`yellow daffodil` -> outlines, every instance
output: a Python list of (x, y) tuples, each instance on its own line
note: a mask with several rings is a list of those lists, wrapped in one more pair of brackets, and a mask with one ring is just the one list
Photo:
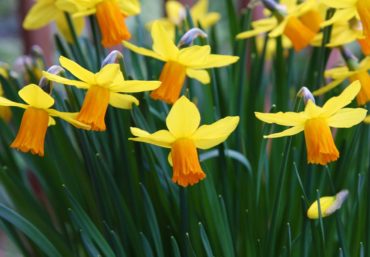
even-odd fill
[(168, 130), (160, 130), (151, 134), (138, 128), (132, 127), (130, 132), (137, 137), (129, 139), (134, 141), (143, 142), (171, 149), (168, 160), (173, 167), (173, 174), (172, 181), (184, 187), (195, 184), (206, 177), (200, 165), (198, 157), (197, 148), (206, 149), (216, 146), (226, 140), (229, 135), (233, 132), (238, 124), (239, 120), (239, 116), (229, 116), (209, 125), (203, 125), (199, 127), (200, 123), (200, 114), (195, 104), (191, 102), (183, 95), (172, 107), (166, 119), (166, 123)]
[(352, 19), (354, 17), (359, 16), (362, 23), (364, 35), (369, 38), (370, 36), (370, 0), (325, 0), (321, 1), (328, 6), (334, 8), (338, 8), (332, 18), (322, 23), (321, 26), (324, 27), (330, 25), (339, 21), (344, 21)]
[(356, 70), (351, 70), (346, 66), (339, 67), (328, 70), (325, 71), (325, 77), (333, 79), (333, 81), (318, 90), (313, 92), (314, 95), (320, 95), (334, 88), (344, 81), (344, 80), (348, 79), (352, 82), (358, 80), (361, 82), (361, 88), (360, 92), (357, 96), (357, 101), (359, 105), (363, 105), (370, 101), (370, 77), (368, 72), (370, 69), (370, 57), (367, 57), (361, 61)]
[(159, 87), (160, 83), (159, 81), (139, 81), (133, 80), (129, 81), (125, 81), (122, 73), (119, 64), (106, 64), (101, 70), (95, 74), (85, 69), (73, 61), (61, 56), (59, 59), (61, 65), (81, 81), (68, 79), (49, 73), (43, 72), (44, 77), (48, 78), (48, 79), (62, 84), (74, 86), (81, 89), (86, 89), (87, 93), (80, 112), (76, 119), (82, 122), (91, 125), (91, 130), (104, 131), (106, 127), (104, 119), (108, 104), (114, 107), (124, 109), (130, 109), (133, 104), (139, 105), (139, 101), (134, 97), (130, 95), (121, 93), (130, 93), (147, 91), (155, 89)]
[(138, 47), (128, 42), (124, 41), (124, 46), (137, 53), (155, 58), (165, 62), (165, 64), (159, 79), (162, 83), (160, 87), (151, 93), (151, 97), (156, 100), (159, 99), (172, 104), (178, 99), (186, 76), (197, 80), (204, 84), (210, 83), (210, 78), (208, 72), (204, 69), (225, 66), (236, 62), (240, 58), (236, 56), (210, 54), (211, 49), (209, 45), (203, 46), (198, 46), (196, 45), (180, 49), (175, 45), (170, 36), (161, 26), (159, 23), (155, 22), (152, 29), (151, 33), (153, 41), (153, 51), (144, 48)]
[[(74, 5), (72, 0), (37, 0), (28, 13), (23, 22), (23, 28), (30, 30), (38, 29), (54, 21), (55, 21), (58, 29), (69, 42), (73, 42), (73, 41), (64, 12), (67, 11), (77, 11), (77, 7)], [(74, 18), (73, 21), (76, 31), (78, 35), (83, 31), (84, 25), (84, 18)]]
[[(153, 21), (148, 24), (151, 29), (153, 22), (159, 22), (164, 29), (171, 35), (171, 39), (175, 37), (175, 26), (179, 26), (186, 17), (186, 9), (179, 1), (171, 0), (166, 2), (165, 6), (167, 17)], [(209, 4), (208, 0), (198, 0), (190, 9), (190, 13), (192, 18), (195, 25), (196, 26), (200, 25), (202, 28), (206, 29), (212, 26), (220, 20), (221, 16), (218, 12), (212, 12), (208, 13), (208, 8)]]
[(45, 92), (38, 86), (34, 84), (30, 84), (21, 89), (18, 93), (21, 99), (25, 101), (26, 104), (14, 102), (3, 97), (0, 97), (0, 106), (12, 106), (25, 109), (21, 123), (20, 128), (14, 141), (12, 142), (11, 147), (19, 150), (23, 152), (30, 152), (44, 157), (44, 142), (47, 129), (48, 126), (55, 125), (55, 121), (52, 117), (58, 117), (66, 121), (79, 128), (88, 129), (91, 127), (76, 120), (77, 113), (67, 113), (58, 111), (50, 108), (54, 103), (54, 99), (50, 95)]
[(348, 86), (338, 97), (333, 97), (326, 102), (323, 107), (316, 106), (312, 100), (308, 100), (304, 111), (297, 113), (293, 112), (263, 113), (255, 112), (257, 118), (267, 123), (274, 123), (285, 126), (293, 126), (281, 132), (265, 136), (263, 138), (275, 138), (294, 135), (304, 130), (307, 152), (308, 163), (325, 165), (330, 162), (337, 160), (340, 155), (336, 147), (329, 127), (342, 128), (349, 128), (363, 121), (367, 113), (367, 109), (357, 108), (343, 108), (352, 101), (361, 89), (361, 84), (357, 81)]
[[(4, 120), (5, 122), (9, 122), (12, 116), (12, 113), (9, 107), (7, 106), (0, 106), (0, 118)], [(6, 69), (2, 67), (0, 67), (0, 76), (1, 76), (6, 79), (7, 77), (8, 79), (8, 74)], [(3, 97), (4, 94), (3, 89), (1, 83), (0, 85), (0, 97)]]
[(85, 16), (95, 14), (102, 34), (102, 45), (105, 47), (111, 47), (121, 43), (122, 40), (127, 40), (131, 38), (131, 35), (125, 23), (125, 19), (129, 16), (137, 15), (140, 11), (140, 5), (138, 0), (75, 0), (74, 3), (79, 7), (79, 11), (74, 13), (74, 17)]
[(274, 38), (283, 35), (287, 36), (292, 43), (295, 50), (299, 51), (309, 45), (309, 44), (316, 34), (320, 29), (320, 24), (322, 21), (322, 16), (319, 9), (319, 6), (316, 0), (310, 0), (298, 5), (279, 5), (270, 0), (264, 1), (268, 3), (277, 9), (272, 11), (275, 15), (275, 16), (259, 20), (252, 22), (253, 29), (251, 30), (239, 33), (236, 37), (238, 39), (244, 39), (256, 36), (261, 33), (269, 32), (268, 36)]
[(319, 210), (318, 201), (315, 201), (309, 208), (307, 212), (307, 214), (308, 218), (313, 219), (319, 219), (320, 215), (323, 218), (328, 216), (332, 214), (339, 209), (340, 209), (343, 203), (346, 199), (348, 195), (348, 190), (343, 190), (334, 196), (328, 196), (322, 197), (319, 199), (320, 207), (320, 213)]

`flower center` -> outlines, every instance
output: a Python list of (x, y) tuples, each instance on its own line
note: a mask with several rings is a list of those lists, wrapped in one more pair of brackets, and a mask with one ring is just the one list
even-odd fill
[(44, 145), (45, 137), (48, 125), (49, 117), (48, 113), (45, 110), (32, 107), (28, 107), (25, 111), (23, 115), (20, 127), (16, 137), (10, 146), (23, 152), (27, 152), (31, 151), (33, 155), (34, 153), (40, 156), (44, 156)]
[(329, 127), (325, 119), (321, 118), (314, 118), (306, 121), (304, 130), (307, 152), (308, 163), (318, 164), (325, 165), (329, 162), (337, 160), (339, 157), (339, 153), (336, 147)]
[(175, 141), (172, 146), (171, 152), (173, 167), (173, 176), (172, 181), (184, 187), (194, 184), (205, 178), (205, 174), (202, 169), (200, 165), (196, 148), (192, 139), (182, 138)]
[(151, 93), (151, 97), (156, 100), (162, 100), (172, 105), (179, 97), (186, 75), (186, 67), (176, 62), (170, 61), (165, 63), (165, 65), (161, 73), (159, 80), (162, 82), (159, 88), (158, 88)]
[(320, 14), (317, 11), (311, 10), (302, 15), (299, 19), (293, 15), (289, 17), (286, 25), (284, 30), (284, 34), (290, 39), (296, 51), (299, 51), (307, 46), (315, 36), (315, 35), (320, 29), (320, 24), (322, 21)]
[(370, 101), (370, 77), (367, 71), (366, 70), (357, 73), (351, 76), (349, 79), (352, 82), (359, 80), (361, 84), (361, 89), (356, 98), (358, 105), (363, 105)]
[(96, 6), (96, 15), (102, 35), (102, 43), (104, 47), (110, 47), (114, 46), (118, 44), (123, 40), (128, 40), (132, 37), (125, 23), (125, 16), (120, 12), (120, 8), (116, 0), (104, 0)]
[(106, 88), (95, 86), (91, 86), (88, 90), (83, 103), (81, 110), (76, 119), (81, 122), (86, 124), (91, 125), (91, 130), (100, 131), (105, 131), (106, 127), (104, 119), (109, 102), (110, 91)]
[(363, 27), (365, 36), (370, 37), (370, 1), (368, 0), (358, 0), (356, 4), (356, 7), (360, 17)]

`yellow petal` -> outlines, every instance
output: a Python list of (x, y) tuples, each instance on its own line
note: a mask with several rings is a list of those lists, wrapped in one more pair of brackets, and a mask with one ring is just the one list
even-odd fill
[(120, 0), (118, 1), (121, 12), (127, 17), (127, 16), (131, 16), (139, 14), (141, 10), (139, 1), (137, 0)]
[(208, 125), (203, 125), (199, 127), (193, 135), (192, 138), (195, 143), (196, 147), (202, 149), (207, 149), (217, 145), (225, 141), (230, 134), (234, 131), (237, 126), (239, 122), (239, 116), (229, 116), (215, 122), (215, 123)]
[(189, 67), (198, 66), (199, 66), (205, 63), (211, 51), (210, 46), (200, 46), (197, 45), (188, 47), (185, 48), (180, 50), (178, 58), (178, 61), (185, 66)]
[(209, 27), (210, 27), (216, 23), (221, 19), (221, 15), (219, 13), (215, 12), (210, 12), (212, 13), (209, 13), (204, 17), (199, 20), (200, 25), (205, 29)]
[(155, 22), (154, 22), (151, 33), (153, 41), (153, 50), (161, 56), (165, 58), (167, 59), (165, 60), (177, 60), (177, 55), (178, 57), (179, 50), (176, 46), (172, 40), (171, 35), (164, 30), (159, 23)]
[(365, 123), (370, 123), (370, 115), (368, 115), (364, 120)]
[(349, 20), (356, 15), (356, 11), (355, 7), (345, 9), (337, 10), (336, 11), (333, 16), (328, 20), (327, 20), (320, 24), (320, 28), (321, 26), (322, 28), (333, 24), (336, 23)]
[(326, 5), (333, 8), (340, 8), (338, 9), (344, 8), (348, 8), (356, 5), (357, 0), (326, 0), (322, 2), (326, 3), (324, 4)]
[[(59, 12), (61, 13), (59, 15), (55, 17), (55, 20), (58, 30), (69, 43), (73, 43), (73, 39), (66, 17), (63, 12)], [(81, 35), (85, 25), (85, 19), (82, 17), (78, 17), (72, 19), (77, 35)]]
[(44, 77), (52, 81), (62, 84), (66, 85), (70, 85), (74, 86), (78, 88), (84, 89), (88, 89), (90, 86), (90, 85), (84, 82), (80, 81), (67, 79), (54, 74), (53, 74), (43, 71), (42, 73)]
[(133, 135), (137, 137), (135, 138), (129, 138), (129, 139), (134, 141), (143, 142), (167, 148), (171, 148), (171, 144), (175, 141), (175, 139), (171, 133), (169, 131), (165, 130), (160, 130), (152, 134), (138, 128), (132, 127), (131, 126), (130, 130)]
[(189, 66), (190, 68), (203, 69), (220, 67), (229, 65), (238, 61), (240, 57), (236, 56), (224, 55), (211, 54), (209, 55), (208, 55), (207, 59), (203, 64), (196, 66)]
[(119, 64), (107, 64), (97, 73), (95, 75), (95, 79), (97, 84), (101, 86), (109, 87), (114, 80), (116, 78), (117, 74), (121, 73)]
[(94, 84), (95, 82), (95, 74), (86, 69), (81, 66), (75, 62), (63, 56), (60, 56), (59, 61), (61, 65), (65, 68), (72, 74), (77, 78), (87, 83), (88, 84)]
[(344, 128), (349, 128), (357, 124), (358, 124), (364, 120), (366, 116), (367, 110), (362, 108), (345, 108), (341, 109), (332, 116), (327, 119), (329, 127)]
[(334, 79), (341, 78), (345, 78), (349, 76), (350, 76), (348, 67), (346, 66), (342, 66), (344, 67), (338, 67), (328, 70), (327, 69), (324, 73), (324, 76), (330, 78), (336, 78)]
[(238, 34), (237, 34), (236, 38), (239, 39), (243, 39), (253, 37), (262, 33), (264, 33), (272, 30), (277, 24), (277, 22), (275, 18), (267, 18), (269, 19), (264, 19), (253, 22), (252, 25), (253, 29), (248, 31), (242, 32)]
[(150, 91), (156, 89), (161, 85), (161, 81), (142, 81), (132, 80), (130, 81), (125, 81), (120, 84), (110, 86), (109, 90), (112, 92), (132, 93), (139, 92)]
[(284, 31), (288, 20), (287, 16), (280, 24), (269, 33), (269, 37), (277, 37), (283, 34)]
[(193, 18), (193, 19), (198, 20), (206, 14), (208, 10), (208, 0), (197, 0), (199, 1), (195, 4), (193, 6), (190, 11)]
[(359, 81), (355, 81), (346, 88), (339, 96), (330, 98), (324, 105), (323, 107), (322, 107), (324, 111), (326, 116), (329, 117), (340, 109), (352, 102), (352, 101), (356, 96), (359, 92), (361, 88), (361, 85)]
[(273, 123), (285, 126), (295, 126), (304, 124), (307, 118), (304, 112), (294, 113), (296, 112), (287, 112), (269, 113), (265, 113), (255, 112), (256, 117), (261, 120), (267, 123)]
[(136, 46), (126, 41), (124, 41), (123, 44), (125, 47), (139, 54), (161, 60), (161, 61), (165, 61), (168, 59), (164, 56), (162, 56), (155, 52), (151, 50), (144, 48)]
[(42, 27), (46, 25), (55, 19), (61, 11), (56, 8), (53, 2), (38, 1), (31, 9), (28, 13), (23, 23), (23, 28), (30, 30), (33, 29), (37, 29)]
[(45, 92), (38, 86), (34, 84), (30, 84), (21, 89), (18, 93), (21, 98), (27, 103), (35, 108), (46, 109), (50, 108), (54, 103), (54, 99), (48, 94)]
[(48, 126), (54, 126), (56, 123), (55, 119), (53, 117), (49, 116)]
[(166, 123), (169, 130), (176, 138), (187, 137), (191, 136), (195, 132), (198, 127), (200, 123), (200, 114), (195, 104), (190, 101), (184, 96), (183, 96), (177, 100), (172, 107), (166, 119)]
[(110, 93), (109, 104), (112, 105), (114, 107), (122, 109), (130, 109), (132, 108), (132, 104), (139, 105), (139, 101), (134, 97), (130, 95), (125, 94), (113, 93), (112, 92)]
[[(332, 205), (334, 204), (335, 200), (335, 196), (328, 196), (326, 197), (322, 197), (318, 200), (320, 200), (320, 203), (321, 217), (325, 217), (327, 216), (325, 211)], [(317, 219), (319, 218), (318, 201), (315, 201), (309, 208), (307, 212), (307, 216), (311, 219)]]
[(316, 90), (311, 93), (315, 96), (318, 96), (323, 94), (331, 90), (341, 84), (346, 78), (342, 78), (344, 79), (340, 79), (334, 80), (328, 84), (322, 87), (317, 90)]
[(48, 109), (47, 112), (52, 116), (58, 117), (66, 121), (76, 127), (79, 128), (87, 130), (90, 130), (91, 127), (88, 125), (76, 120), (76, 118), (79, 113), (63, 112), (58, 111), (54, 109)]
[(298, 125), (285, 130), (281, 132), (276, 133), (268, 135), (265, 135), (264, 138), (276, 138), (288, 136), (294, 135), (299, 133), (304, 130), (304, 125)]
[(0, 97), (0, 106), (11, 106), (18, 107), (26, 109), (29, 106), (24, 104), (23, 104), (12, 101), (7, 99), (8, 98)]
[(185, 13), (185, 9), (181, 3), (177, 1), (167, 1), (165, 6), (167, 15), (172, 24), (180, 24), (183, 18), (184, 18), (183, 15)]
[(197, 80), (204, 84), (208, 84), (210, 82), (210, 78), (209, 73), (205, 70), (199, 70), (189, 69), (189, 67), (186, 71), (186, 75), (189, 77)]

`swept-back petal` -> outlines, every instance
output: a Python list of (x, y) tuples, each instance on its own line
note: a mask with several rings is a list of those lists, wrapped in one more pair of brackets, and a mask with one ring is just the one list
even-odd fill
[(330, 127), (343, 128), (349, 128), (361, 122), (365, 119), (367, 112), (367, 110), (362, 108), (343, 108), (327, 119), (328, 124)]
[(344, 79), (338, 79), (334, 80), (328, 84), (312, 92), (312, 93), (314, 96), (318, 96), (323, 94), (331, 90), (336, 87), (343, 82), (346, 78), (342, 78)]
[(0, 106), (11, 106), (18, 107), (26, 109), (29, 106), (24, 104), (23, 104), (12, 101), (7, 99), (8, 98), (0, 97)]
[(218, 22), (221, 18), (221, 15), (219, 13), (215, 12), (211, 12), (209, 13), (198, 21), (203, 28), (207, 28), (213, 25)]
[(285, 126), (295, 126), (304, 124), (307, 118), (304, 112), (294, 113), (296, 112), (287, 112), (269, 113), (265, 113), (255, 112), (256, 117), (261, 120), (267, 123), (273, 123)]
[(361, 85), (359, 81), (355, 81), (346, 88), (339, 96), (330, 98), (324, 105), (322, 108), (323, 108), (324, 114), (326, 117), (329, 117), (340, 109), (352, 102), (352, 101), (356, 96), (359, 92), (361, 88)]
[(189, 77), (197, 80), (204, 84), (208, 84), (210, 82), (210, 78), (209, 73), (205, 70), (201, 70), (189, 69), (189, 67), (186, 71), (186, 75)]
[(137, 0), (119, 0), (118, 3), (122, 13), (127, 17), (127, 16), (131, 16), (139, 14), (141, 10), (139, 1)]
[(181, 21), (183, 17), (181, 17), (185, 10), (184, 6), (179, 2), (177, 1), (166, 1), (166, 5), (165, 6), (167, 15), (169, 20), (174, 24), (180, 24)]
[(356, 15), (356, 11), (355, 7), (351, 7), (349, 8), (337, 10), (336, 11), (332, 17), (328, 20), (327, 20), (320, 24), (320, 28), (321, 26), (322, 28), (342, 21), (346, 21), (350, 19)]
[(338, 67), (328, 70), (325, 71), (324, 74), (325, 77), (338, 78), (345, 78), (351, 75), (351, 74), (347, 66), (342, 66), (344, 67)]
[(198, 127), (200, 123), (200, 114), (195, 104), (190, 101), (184, 96), (183, 96), (177, 100), (172, 107), (166, 119), (166, 124), (170, 132), (177, 138), (185, 137), (189, 137), (195, 132)]
[(23, 23), (23, 28), (28, 29), (37, 29), (42, 27), (54, 20), (61, 11), (56, 8), (54, 4), (55, 3), (40, 1), (34, 5), (28, 13)]
[(168, 60), (177, 60), (179, 50), (174, 43), (171, 38), (171, 35), (168, 34), (159, 23), (155, 22), (154, 21), (151, 33), (153, 41), (153, 50), (161, 56), (165, 57)]
[(60, 56), (59, 61), (61, 65), (65, 68), (72, 74), (77, 78), (89, 84), (94, 84), (95, 82), (95, 80), (94, 73), (93, 73), (86, 69), (81, 66), (75, 62), (63, 56)]
[(155, 52), (151, 50), (141, 47), (135, 46), (135, 45), (130, 43), (126, 41), (123, 41), (123, 45), (127, 48), (137, 53), (142, 55), (151, 57), (157, 59), (158, 59), (165, 62), (168, 59), (164, 56), (162, 56)]
[(284, 31), (288, 21), (288, 20), (287, 16), (280, 24), (269, 33), (269, 37), (274, 38), (272, 37), (277, 37), (283, 34)]
[(203, 69), (221, 67), (226, 66), (234, 63), (238, 61), (240, 57), (236, 56), (224, 55), (213, 54), (209, 54), (205, 62), (203, 64), (197, 65), (188, 66), (188, 67), (196, 69)]
[(198, 19), (206, 14), (208, 10), (208, 0), (198, 0), (196, 4), (194, 4), (190, 11), (192, 17), (197, 20)]
[(131, 109), (133, 104), (138, 105), (139, 105), (139, 101), (133, 96), (125, 94), (113, 93), (112, 92), (110, 93), (109, 104), (112, 105), (114, 107), (122, 109)]
[(146, 131), (140, 129), (135, 127), (131, 127), (130, 130), (133, 135), (137, 137), (135, 138), (129, 138), (130, 140), (135, 141), (148, 143), (159, 146), (167, 148), (171, 148), (171, 144), (175, 141), (175, 137), (167, 130), (160, 130), (156, 132), (151, 134)]
[(207, 149), (217, 145), (225, 141), (228, 136), (234, 131), (237, 126), (239, 122), (239, 116), (228, 116), (213, 123), (209, 125), (203, 125), (198, 128), (192, 136), (192, 140), (193, 139), (197, 148), (203, 149)]
[(122, 83), (118, 85), (113, 85), (108, 88), (112, 92), (131, 93), (148, 91), (156, 89), (161, 85), (161, 81), (142, 81), (133, 80), (129, 81), (125, 81)]
[[(58, 30), (64, 37), (69, 43), (73, 43), (73, 39), (65, 14), (62, 12), (61, 11), (59, 15), (55, 17), (55, 20)], [(81, 35), (82, 32), (85, 26), (85, 20), (83, 17), (79, 17), (77, 18), (73, 18), (73, 22), (76, 32), (77, 35)]]
[(53, 74), (43, 71), (42, 73), (44, 77), (52, 81), (62, 84), (66, 85), (70, 85), (74, 86), (78, 88), (84, 89), (88, 89), (90, 86), (90, 85), (84, 82), (80, 81), (67, 79), (54, 74)]
[(50, 108), (54, 103), (54, 99), (48, 94), (45, 92), (38, 86), (34, 84), (29, 84), (23, 88), (18, 92), (19, 96), (27, 103), (35, 108), (46, 109)]
[(209, 45), (203, 46), (194, 45), (194, 46), (187, 47), (180, 50), (178, 58), (178, 61), (185, 66), (189, 67), (198, 66), (199, 66), (205, 63), (209, 55), (211, 50)]
[(326, 5), (333, 8), (338, 8), (338, 9), (351, 7), (355, 5), (357, 1), (358, 0), (326, 0), (322, 2), (326, 3), (324, 4)]
[(49, 110), (45, 110), (50, 114), (48, 115), (58, 117), (66, 121), (76, 127), (79, 128), (87, 130), (90, 130), (90, 125), (85, 124), (77, 120), (76, 119), (79, 113), (75, 112), (76, 113), (66, 112), (61, 112), (54, 109), (47, 109)]
[(265, 19), (262, 19), (251, 23), (253, 28), (252, 30), (245, 31), (238, 34), (237, 33), (236, 39), (244, 39), (256, 36), (262, 33), (264, 33), (272, 30), (277, 24), (277, 22), (275, 18), (269, 18)]
[(264, 135), (264, 138), (276, 138), (288, 136), (294, 135), (299, 133), (304, 130), (304, 125), (298, 125), (285, 130), (281, 132), (275, 133), (268, 135)]
[(117, 74), (121, 72), (119, 64), (114, 64), (108, 64), (103, 67), (99, 72), (95, 74), (95, 79), (97, 84), (101, 86), (109, 87), (112, 82), (113, 82), (117, 75)]

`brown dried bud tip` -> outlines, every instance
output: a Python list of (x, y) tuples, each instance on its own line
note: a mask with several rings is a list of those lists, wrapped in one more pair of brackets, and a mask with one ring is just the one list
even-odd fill
[(307, 104), (308, 100), (311, 100), (314, 104), (315, 102), (315, 100), (313, 95), (310, 90), (306, 87), (302, 87), (297, 94), (297, 96), (303, 98), (305, 104)]

